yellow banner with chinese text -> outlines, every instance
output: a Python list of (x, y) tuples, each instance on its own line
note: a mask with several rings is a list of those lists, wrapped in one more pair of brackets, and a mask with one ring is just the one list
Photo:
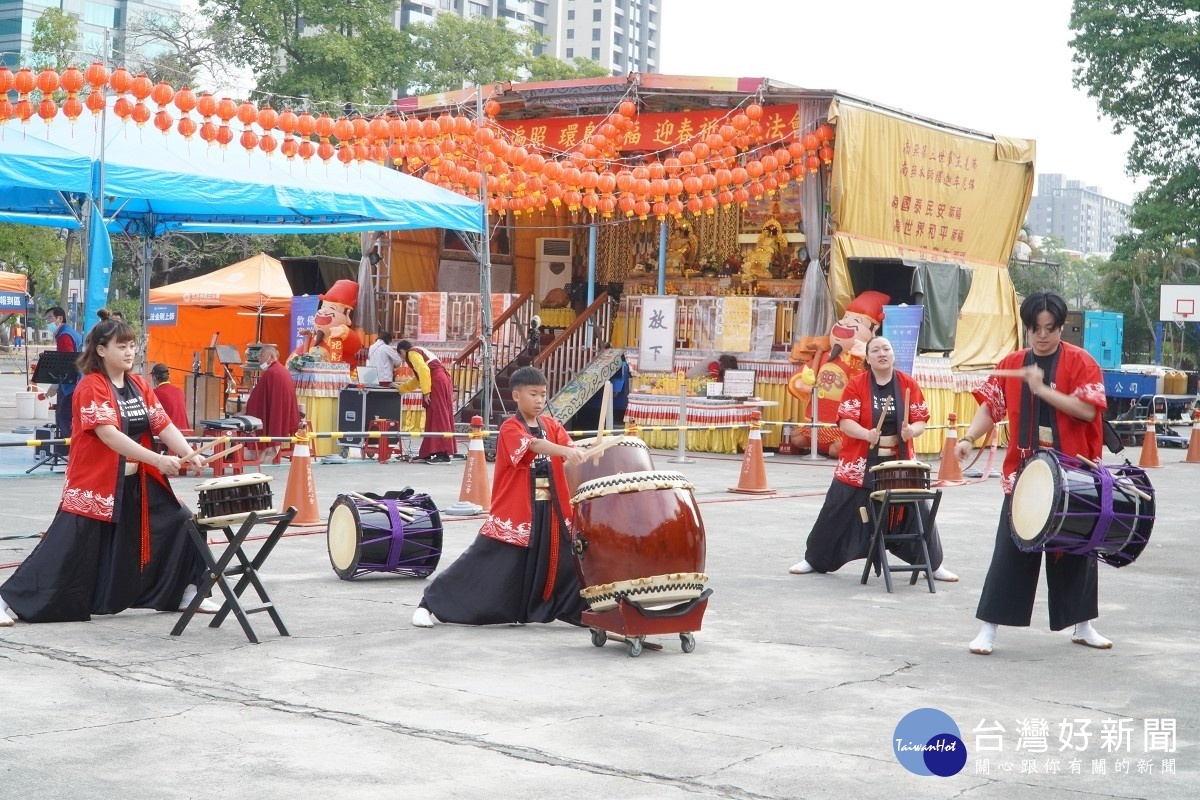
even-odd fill
[(847, 264), (851, 257), (899, 258), (961, 264), (974, 269), (973, 285), (960, 314), (953, 361), (955, 366), (993, 363), (1019, 345), (1020, 333), (1015, 292), (1007, 271), (1008, 260), (1028, 207), (1033, 187), (1035, 146), (1032, 140), (961, 134), (914, 119), (834, 101), (828, 117), (837, 124), (837, 144), (831, 183), (831, 212), (835, 229), (831, 258), (831, 286), (837, 306), (842, 309), (854, 294)]

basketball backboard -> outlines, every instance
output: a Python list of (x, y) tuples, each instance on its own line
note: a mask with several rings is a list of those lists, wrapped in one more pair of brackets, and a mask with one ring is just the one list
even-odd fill
[(1163, 284), (1160, 288), (1160, 312), (1159, 321), (1166, 322), (1200, 322), (1200, 285), (1173, 285)]

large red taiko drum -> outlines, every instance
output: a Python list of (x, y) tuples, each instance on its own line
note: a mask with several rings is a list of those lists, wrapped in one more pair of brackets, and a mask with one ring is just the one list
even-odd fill
[[(601, 439), (604, 448), (601, 453), (577, 465), (565, 464), (565, 469), (569, 491), (574, 494), (582, 484), (589, 481), (622, 473), (653, 471), (654, 467), (649, 449), (645, 443), (636, 437), (626, 436), (614, 436)], [(598, 444), (596, 438), (577, 440), (574, 446), (586, 449), (590, 449)]]
[(673, 472), (644, 471), (608, 476), (583, 483), (574, 494), (575, 562), (585, 600), (594, 612), (615, 608), (622, 598), (644, 607), (661, 607), (699, 598), (709, 578), (704, 574), (706, 551), (704, 526), (694, 496), (694, 487), (682, 474)]

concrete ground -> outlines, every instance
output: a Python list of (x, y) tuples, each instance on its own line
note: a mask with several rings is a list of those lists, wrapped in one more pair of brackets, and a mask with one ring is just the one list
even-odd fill
[[(831, 478), (832, 463), (771, 456), (766, 463), (775, 497), (734, 496), (740, 459), (698, 456), (694, 465), (669, 465), (667, 452), (655, 455), (659, 469), (678, 469), (694, 481), (707, 532), (708, 568), (714, 593), (694, 653), (682, 653), (676, 636), (650, 637), (665, 647), (631, 659), (617, 642), (595, 649), (587, 632), (564, 625), (416, 630), (408, 624), (426, 581), (385, 575), (341, 582), (330, 568), (324, 533), (296, 531), (281, 542), (261, 573), (292, 635), (279, 637), (264, 614), (251, 617), (264, 643), (249, 644), (233, 619), (213, 630), (198, 616), (180, 638), (170, 636), (177, 614), (131, 612), (78, 624), (28, 625), (0, 629), (0, 798), (487, 797), (774, 798), (1194, 798), (1200, 795), (1197, 584), (1196, 489), (1200, 466), (1181, 464), (1182, 451), (1165, 449), (1152, 476), (1159, 498), (1153, 539), (1139, 562), (1120, 571), (1101, 565), (1099, 630), (1116, 642), (1112, 651), (1092, 651), (1048, 630), (1043, 589), (1029, 629), (1002, 629), (992, 657), (972, 656), (965, 647), (978, 628), (973, 615), (992, 548), (1000, 497), (998, 480), (946, 490), (938, 518), (948, 566), (963, 578), (929, 591), (903, 582), (889, 595), (878, 578), (862, 587), (855, 563), (832, 575), (789, 576)], [(461, 465), (353, 463), (313, 468), (320, 507), (326, 510), (338, 493), (418, 486), (444, 506), (457, 500)], [(52, 520), (63, 478), (41, 472), (0, 481), (0, 581), (33, 548), (36, 534)], [(904, 715), (929, 706), (951, 716), (969, 753), (962, 772), (946, 779), (909, 774), (893, 754), (893, 736)], [(479, 518), (447, 521), (443, 566), (471, 543)], [(0, 387), (0, 431), (20, 424)], [(181, 499), (195, 501), (195, 478), (173, 483)], [(272, 470), (280, 498), (287, 467)]]

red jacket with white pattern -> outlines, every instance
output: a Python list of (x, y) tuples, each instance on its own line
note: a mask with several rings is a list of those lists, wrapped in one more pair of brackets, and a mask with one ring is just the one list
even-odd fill
[[(1091, 422), (1084, 422), (1055, 409), (1055, 414), (1062, 451), (1069, 456), (1079, 455), (1094, 461), (1100, 461), (1103, 443), (1103, 412), (1107, 405), (1102, 372), (1096, 360), (1082, 348), (1062, 342), (1052, 388), (1065, 394), (1076, 397), (1096, 407), (1097, 412)], [(1004, 459), (1002, 484), (1005, 494), (1012, 493), (1022, 461), (1022, 455), (1018, 447), (1018, 434), (1024, 421), (1020, 419), (1022, 389), (1025, 384), (1022, 379), (992, 376), (973, 393), (979, 404), (986, 405), (994, 423), (1008, 418), (1009, 445)], [(1023, 349), (1005, 356), (996, 366), (996, 370), (1018, 370), (1023, 367), (1028, 349)], [(1035, 440), (1031, 447), (1038, 448)]]
[[(107, 522), (113, 519), (116, 495), (123, 479), (122, 456), (104, 444), (95, 431), (98, 426), (108, 424), (121, 429), (118, 399), (107, 376), (101, 371), (84, 375), (74, 392), (71, 446), (60, 507), (64, 511)], [(172, 424), (155, 395), (141, 376), (126, 372), (126, 380), (132, 380), (144, 399), (148, 412), (150, 431), (142, 436), (139, 445), (152, 448), (151, 433), (156, 434)], [(147, 464), (142, 464), (148, 476), (168, 487), (166, 479), (157, 469)]]
[[(872, 428), (872, 389), (873, 373), (868, 369), (850, 379), (837, 410), (837, 421), (844, 419), (854, 420), (865, 428)], [(870, 448), (868, 441), (845, 435), (833, 477), (851, 486), (861, 487), (866, 473), (867, 458)], [(914, 379), (899, 370), (895, 370), (894, 375), (899, 384), (900, 403), (907, 390), (909, 403), (908, 418), (910, 423), (929, 421), (930, 415), (929, 410), (919, 386)], [(913, 442), (903, 442), (903, 451), (896, 456), (896, 460), (910, 460), (914, 458)], [(904, 417), (902, 413), (897, 416), (899, 427)]]

